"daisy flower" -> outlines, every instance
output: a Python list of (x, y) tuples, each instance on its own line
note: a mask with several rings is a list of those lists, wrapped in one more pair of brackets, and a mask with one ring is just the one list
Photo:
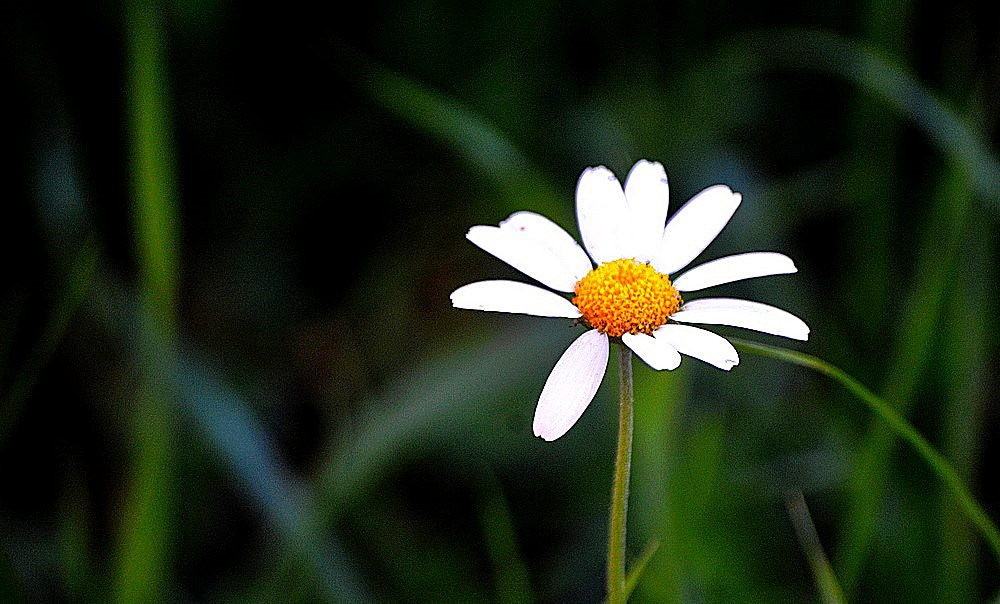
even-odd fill
[(635, 164), (622, 186), (613, 173), (604, 166), (585, 169), (576, 188), (577, 219), (585, 251), (563, 228), (539, 214), (521, 211), (495, 226), (473, 226), (466, 235), (470, 241), (548, 288), (507, 280), (480, 281), (460, 287), (449, 296), (455, 308), (570, 318), (589, 328), (558, 359), (541, 392), (533, 420), (533, 433), (547, 441), (558, 439), (574, 425), (591, 402), (605, 374), (611, 339), (619, 339), (654, 370), (672, 370), (679, 366), (682, 353), (727, 371), (740, 362), (736, 349), (724, 337), (691, 324), (728, 325), (800, 340), (808, 339), (809, 328), (801, 319), (783, 310), (762, 303), (732, 298), (709, 297), (684, 301), (681, 295), (744, 279), (797, 272), (791, 259), (776, 252), (752, 252), (719, 258), (694, 267), (670, 279), (694, 260), (724, 228), (741, 202), (742, 196), (724, 185), (710, 186), (693, 197), (667, 220), (669, 190), (666, 173), (661, 163), (642, 160)]

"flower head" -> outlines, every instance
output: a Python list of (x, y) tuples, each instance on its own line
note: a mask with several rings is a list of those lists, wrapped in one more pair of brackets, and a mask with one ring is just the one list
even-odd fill
[(468, 240), (554, 291), (574, 295), (570, 298), (527, 283), (499, 280), (470, 283), (450, 294), (454, 307), (574, 319), (589, 328), (561, 355), (542, 389), (533, 421), (534, 434), (550, 441), (560, 437), (575, 424), (595, 395), (606, 369), (610, 338), (619, 339), (655, 370), (674, 369), (681, 363), (681, 352), (727, 371), (740, 362), (736, 350), (727, 339), (689, 323), (728, 325), (801, 340), (808, 339), (809, 328), (802, 320), (785, 311), (762, 303), (730, 298), (702, 298), (683, 302), (681, 294), (744, 279), (796, 272), (795, 264), (786, 256), (772, 252), (753, 252), (714, 259), (671, 278), (695, 259), (724, 228), (741, 202), (742, 196), (723, 185), (712, 186), (698, 193), (666, 220), (668, 205), (668, 180), (661, 164), (642, 160), (634, 165), (623, 187), (613, 173), (604, 167), (588, 168), (579, 179), (576, 192), (577, 218), (586, 253), (565, 230), (541, 215), (518, 211), (498, 226), (474, 226), (467, 233)]
[(620, 337), (627, 333), (652, 335), (654, 330), (664, 325), (672, 314), (678, 311), (682, 302), (679, 292), (673, 286), (668, 276), (658, 272), (649, 264), (639, 262), (632, 258), (624, 258), (602, 264), (590, 272), (575, 285), (572, 303), (579, 309), (583, 322), (612, 337)]

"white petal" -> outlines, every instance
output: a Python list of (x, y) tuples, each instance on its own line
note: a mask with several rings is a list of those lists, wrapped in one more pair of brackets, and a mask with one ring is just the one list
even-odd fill
[(538, 241), (532, 236), (527, 236), (513, 228), (504, 228), (488, 226), (473, 226), (467, 234), (467, 238), (476, 245), (532, 278), (555, 290), (567, 292), (571, 292), (579, 278), (572, 267), (568, 266), (559, 255), (546, 245)]
[(468, 284), (455, 290), (450, 297), (454, 307), (466, 309), (513, 313), (547, 317), (557, 317), (576, 318), (580, 316), (579, 310), (567, 299), (554, 293), (529, 284), (503, 280), (491, 280)]
[(574, 279), (574, 284), (585, 276), (593, 267), (587, 254), (571, 235), (560, 226), (544, 216), (532, 212), (522, 211), (512, 215), (499, 224), (501, 229), (511, 231), (534, 242), (543, 247), (550, 253), (561, 261)]
[(696, 327), (685, 325), (668, 324), (661, 327), (654, 332), (655, 339), (666, 341), (680, 353), (696, 358), (727, 371), (739, 363), (738, 353), (727, 339), (712, 332)]
[(652, 263), (658, 272), (672, 274), (686, 266), (703, 251), (726, 225), (741, 202), (742, 196), (724, 185), (715, 185), (698, 193), (675, 213), (666, 224), (660, 246)]
[(691, 301), (684, 305), (679, 312), (672, 315), (671, 319), (687, 323), (717, 324), (744, 328), (804, 341), (808, 339), (809, 328), (802, 320), (788, 312), (769, 305), (745, 300), (726, 298), (709, 298)]
[(687, 271), (672, 281), (674, 286), (679, 292), (694, 291), (718, 285), (746, 279), (781, 274), (795, 273), (797, 270), (792, 260), (783, 254), (772, 252), (752, 252), (724, 257), (702, 264)]
[(624, 255), (634, 257), (641, 262), (651, 261), (658, 249), (661, 241), (668, 208), (669, 190), (667, 176), (661, 163), (642, 160), (635, 164), (625, 182), (624, 190), (629, 210), (631, 226), (630, 252)]
[(594, 397), (606, 371), (609, 353), (609, 341), (607, 336), (595, 330), (589, 330), (576, 339), (562, 355), (551, 372), (540, 395), (533, 422), (533, 433), (547, 441), (552, 441), (562, 436), (575, 424)]
[(672, 370), (677, 368), (681, 361), (680, 353), (667, 341), (658, 339), (643, 333), (636, 334), (624, 333), (621, 340), (651, 367), (657, 370)]
[(623, 235), (627, 226), (627, 207), (625, 195), (619, 182), (611, 171), (602, 166), (585, 170), (578, 181), (576, 193), (577, 217), (583, 243), (593, 260), (598, 264), (622, 258), (624, 252), (620, 244), (626, 239)]

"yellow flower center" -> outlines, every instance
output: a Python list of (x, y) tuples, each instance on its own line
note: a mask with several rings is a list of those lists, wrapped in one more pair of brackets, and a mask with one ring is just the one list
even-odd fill
[(612, 337), (619, 337), (626, 333), (641, 333), (652, 334), (653, 330), (665, 324), (670, 316), (678, 310), (683, 301), (666, 274), (658, 273), (651, 265), (628, 258), (605, 263), (592, 270), (575, 285), (572, 303), (578, 307), (584, 320), (592, 327)]

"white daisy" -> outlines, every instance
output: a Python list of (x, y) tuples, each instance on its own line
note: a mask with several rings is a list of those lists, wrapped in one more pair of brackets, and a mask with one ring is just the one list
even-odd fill
[(720, 184), (699, 192), (666, 221), (668, 205), (668, 181), (662, 164), (642, 160), (635, 164), (622, 187), (612, 172), (603, 166), (584, 170), (576, 189), (577, 216), (582, 240), (590, 257), (565, 230), (543, 216), (529, 212), (517, 212), (497, 226), (474, 226), (466, 237), (476, 245), (553, 290), (574, 294), (573, 299), (533, 285), (506, 280), (482, 281), (460, 287), (451, 294), (452, 305), (459, 308), (571, 318), (590, 328), (572, 343), (553, 368), (541, 392), (533, 422), (534, 434), (550, 442), (560, 437), (573, 426), (590, 403), (603, 378), (609, 355), (609, 338), (618, 338), (655, 370), (673, 369), (680, 365), (682, 352), (726, 371), (739, 363), (737, 352), (727, 339), (688, 323), (728, 325), (806, 341), (810, 329), (800, 318), (767, 304), (731, 298), (704, 298), (683, 302), (681, 294), (744, 279), (797, 272), (790, 258), (775, 252), (752, 252), (715, 259), (690, 269), (671, 280), (668, 276), (681, 270), (697, 257), (727, 224), (742, 200), (741, 195)]

